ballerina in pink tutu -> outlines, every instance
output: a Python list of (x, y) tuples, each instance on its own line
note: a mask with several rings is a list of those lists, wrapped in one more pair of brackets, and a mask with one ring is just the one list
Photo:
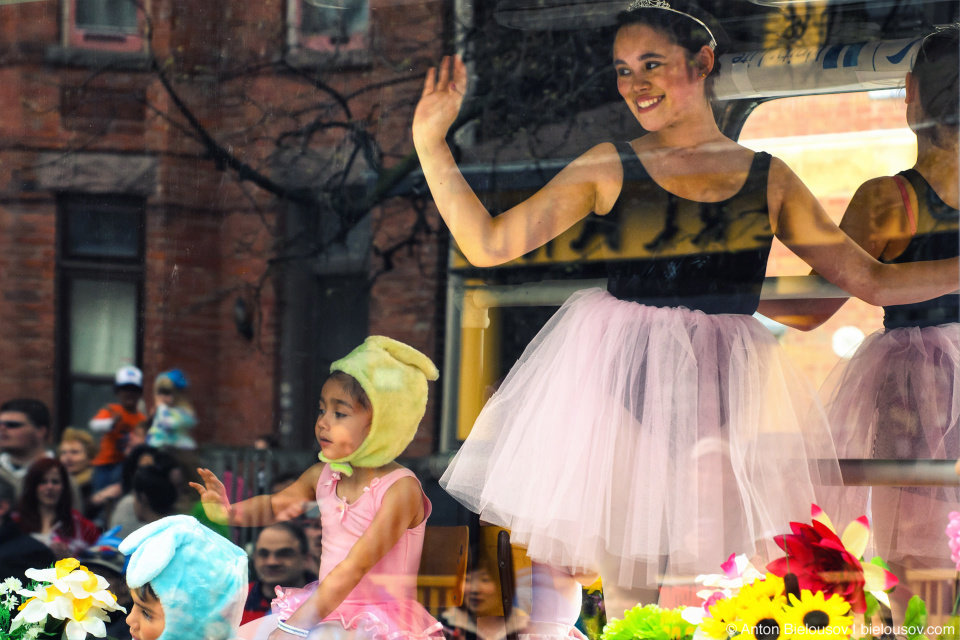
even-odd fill
[(377, 335), (331, 366), (331, 375), (322, 387), (319, 416), (314, 429), (321, 448), (321, 463), (310, 468), (291, 486), (272, 496), (259, 496), (231, 506), (222, 483), (208, 470), (200, 469), (205, 485), (192, 484), (200, 493), (207, 515), (215, 521), (244, 526), (263, 526), (291, 514), (316, 497), (323, 531), (319, 581), (300, 589), (279, 589), (272, 606), (275, 614), (241, 627), (240, 636), (247, 639), (326, 638), (358, 637), (367, 640), (442, 638), (442, 626), (416, 600), (416, 580), (422, 549), (424, 530), (432, 507), (413, 473), (393, 461), (412, 440), (427, 405), (427, 380), (436, 380), (439, 374), (429, 358), (409, 346)]
[[(911, 459), (957, 459), (960, 455), (960, 298), (954, 293), (921, 304), (884, 306), (884, 328), (865, 339), (848, 362), (840, 363), (822, 388), (839, 455), (846, 458)], [(873, 256), (890, 264), (957, 256), (960, 251), (958, 197), (958, 128), (960, 26), (952, 25), (929, 34), (918, 48), (913, 69), (906, 77), (906, 119), (917, 136), (918, 152), (915, 166), (894, 176), (874, 178), (857, 189), (839, 226)], [(904, 568), (953, 568), (950, 552), (941, 532), (951, 511), (960, 510), (960, 490), (956, 487), (873, 487), (871, 509), (876, 550), (902, 577)], [(801, 328), (810, 329), (828, 320), (843, 303), (843, 299), (806, 318), (800, 316)], [(848, 495), (849, 515), (866, 513), (869, 490), (854, 490)], [(790, 316), (807, 310), (782, 303), (761, 306), (761, 311)], [(909, 583), (895, 590), (894, 598), (904, 605), (910, 596)], [(960, 285), (955, 273), (954, 290)]]
[(664, 575), (680, 577), (713, 572), (732, 552), (766, 554), (759, 542), (785, 530), (791, 520), (806, 520), (811, 502), (832, 506), (841, 480), (828, 423), (809, 383), (788, 363), (771, 334), (754, 318), (772, 237), (776, 236), (831, 282), (874, 304), (907, 304), (954, 290), (959, 261), (880, 265), (836, 227), (807, 188), (781, 160), (746, 149), (720, 133), (708, 98), (724, 36), (714, 18), (679, 0), (637, 0), (620, 18), (612, 54), (619, 92), (647, 134), (631, 142), (598, 144), (571, 163), (533, 197), (493, 218), (462, 177), (445, 138), (467, 91), (467, 71), (461, 59), (446, 59), (428, 75), (413, 121), (413, 139), (435, 203), (466, 258), (476, 266), (500, 265), (536, 249), (590, 214), (616, 217), (625, 237), (640, 238), (649, 254), (645, 261), (608, 262), (608, 289), (581, 291), (570, 298), (531, 343), (484, 410), (440, 482), (448, 492), (488, 521), (506, 527), (533, 559), (573, 572), (595, 570), (602, 575), (608, 614), (617, 616), (629, 605), (654, 600)]

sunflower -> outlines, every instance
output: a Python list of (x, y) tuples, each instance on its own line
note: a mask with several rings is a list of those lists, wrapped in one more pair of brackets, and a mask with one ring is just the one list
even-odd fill
[(730, 628), (740, 629), (743, 623), (739, 620), (740, 608), (736, 599), (722, 598), (709, 607), (709, 616), (704, 618), (700, 624), (701, 631), (710, 637), (721, 640), (725, 640), (731, 635)]
[(761, 598), (753, 601), (751, 605), (740, 609), (740, 617), (743, 623), (740, 640), (780, 640), (790, 637), (785, 632), (785, 614), (781, 604), (765, 598)]
[(739, 592), (738, 597), (748, 600), (758, 600), (765, 599), (776, 603), (782, 606), (786, 604), (786, 598), (784, 594), (784, 581), (782, 577), (767, 572), (765, 578), (755, 580), (754, 582), (743, 586)]
[(791, 636), (797, 640), (827, 640), (850, 637), (852, 620), (850, 613), (850, 604), (839, 595), (833, 594), (827, 599), (822, 592), (812, 592), (808, 590), (802, 590), (800, 599), (793, 595), (789, 596), (791, 606), (786, 607), (784, 611), (788, 630)]

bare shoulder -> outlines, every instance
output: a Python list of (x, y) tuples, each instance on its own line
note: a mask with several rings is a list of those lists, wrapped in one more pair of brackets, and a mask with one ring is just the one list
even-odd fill
[[(895, 178), (887, 176), (870, 179), (863, 183), (857, 190), (851, 202), (858, 201), (871, 204), (878, 210), (890, 211), (904, 208), (903, 196)], [(903, 181), (904, 187), (908, 196), (912, 193), (913, 189), (909, 182)]]
[(321, 475), (326, 464), (321, 462), (313, 465), (303, 472), (295, 484), (306, 488), (310, 491), (314, 491)]
[(771, 156), (770, 166), (767, 185), (769, 202), (771, 211), (778, 210), (784, 199), (793, 195), (799, 190), (806, 191), (806, 187), (792, 169), (779, 157)]
[(849, 203), (840, 226), (847, 233), (862, 245), (867, 241), (874, 243), (885, 246), (887, 241), (911, 235), (907, 206), (904, 200), (905, 196), (916, 211), (916, 196), (910, 184), (903, 180), (905, 190), (903, 194), (894, 177), (879, 177), (868, 180), (859, 187)]
[(594, 146), (574, 161), (570, 166), (576, 168), (591, 182), (596, 186), (596, 199), (595, 214), (604, 215), (611, 210), (619, 195), (623, 182), (624, 173), (619, 151), (613, 143), (606, 142)]
[(776, 156), (771, 156), (769, 181), (779, 185), (791, 181), (798, 181), (799, 179), (793, 171), (783, 160)]
[(573, 166), (596, 173), (601, 178), (609, 178), (612, 170), (617, 169), (614, 173), (619, 172), (622, 180), (622, 165), (617, 147), (612, 143), (606, 142), (597, 145), (588, 150), (572, 162), (570, 166)]
[(405, 524), (406, 527), (415, 527), (425, 518), (425, 498), (422, 488), (415, 477), (407, 476), (396, 480), (385, 492), (381, 506), (381, 511), (385, 510)]

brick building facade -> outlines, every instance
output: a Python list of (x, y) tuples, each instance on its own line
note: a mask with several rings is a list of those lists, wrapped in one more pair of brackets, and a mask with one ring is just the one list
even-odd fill
[[(392, 256), (392, 267), (374, 280), (363, 317), (335, 318), (330, 309), (318, 309), (317, 281), (335, 282), (342, 274), (312, 257), (285, 258), (291, 225), (323, 226), (325, 211), (278, 198), (242, 175), (242, 170), (212, 153), (175, 101), (181, 99), (197, 122), (230, 156), (283, 187), (307, 190), (324, 175), (308, 176), (284, 166), (275, 141), (281, 132), (301, 126), (296, 114), (324, 108), (334, 97), (349, 97), (350, 116), (338, 118), (377, 140), (387, 169), (408, 151), (409, 121), (419, 88), (416, 73), (439, 49), (447, 20), (438, 3), (360, 2), (358, 18), (333, 34), (307, 25), (307, 3), (270, 0), (259, 3), (150, 1), (132, 17), (119, 15), (112, 3), (93, 0), (40, 0), (0, 7), (0, 312), (0, 397), (37, 396), (53, 407), (57, 428), (78, 422), (110, 392), (111, 371), (128, 362), (142, 366), (148, 385), (158, 372), (179, 366), (191, 381), (190, 396), (199, 416), (198, 439), (205, 444), (248, 445), (259, 435), (280, 431), (289, 446), (312, 443), (312, 408), (298, 406), (314, 399), (318, 352), (335, 358), (357, 334), (388, 332), (439, 359), (444, 255), (435, 235)], [(410, 211), (400, 202), (376, 208), (364, 226), (373, 245), (387, 248), (412, 224)], [(336, 129), (308, 141), (307, 150), (329, 158), (344, 150), (344, 136)], [(364, 248), (352, 253), (351, 275), (382, 272), (383, 262)], [(410, 453), (430, 453), (434, 435), (428, 423)], [(321, 316), (328, 318), (322, 336), (310, 325)], [(357, 172), (347, 182), (370, 181), (369, 173)], [(98, 5), (115, 14), (88, 16)]]

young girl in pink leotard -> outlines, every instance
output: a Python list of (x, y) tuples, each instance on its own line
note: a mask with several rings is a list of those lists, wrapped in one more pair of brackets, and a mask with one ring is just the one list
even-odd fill
[(376, 335), (342, 359), (331, 364), (331, 375), (323, 386), (315, 432), (321, 448), (320, 462), (309, 469), (291, 486), (274, 495), (259, 496), (231, 506), (222, 484), (210, 470), (200, 469), (204, 485), (195, 484), (208, 516), (215, 521), (247, 526), (262, 526), (290, 515), (315, 497), (320, 509), (323, 532), (319, 580), (303, 589), (279, 590), (272, 606), (276, 615), (243, 626), (241, 637), (272, 639), (342, 637), (345, 630), (369, 639), (442, 637), (441, 626), (415, 599), (416, 576), (421, 556), (425, 524), (432, 508), (414, 474), (394, 461), (412, 439), (426, 408), (427, 381), (437, 379), (439, 373), (429, 358), (407, 345)]

